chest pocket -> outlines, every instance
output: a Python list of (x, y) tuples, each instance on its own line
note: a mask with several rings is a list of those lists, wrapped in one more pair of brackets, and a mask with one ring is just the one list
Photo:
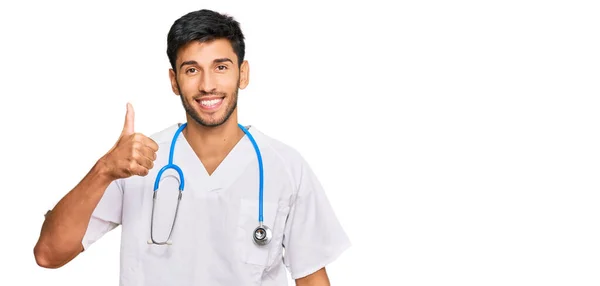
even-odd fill
[(264, 201), (263, 206), (263, 224), (271, 229), (272, 233), (272, 240), (266, 245), (258, 245), (254, 242), (253, 237), (254, 230), (259, 226), (258, 218), (259, 210), (258, 198), (254, 199), (241, 199), (238, 222), (238, 226), (237, 241), (239, 245), (239, 254), (244, 263), (262, 266), (266, 266), (272, 263), (282, 252), (282, 241), (285, 221), (289, 207), (282, 207), (273, 202)]

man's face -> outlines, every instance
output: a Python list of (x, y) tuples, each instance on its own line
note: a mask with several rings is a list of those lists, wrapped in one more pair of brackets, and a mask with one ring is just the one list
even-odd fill
[(196, 42), (190, 42), (179, 50), (176, 62), (176, 73), (170, 69), (171, 82), (174, 93), (180, 95), (184, 108), (189, 116), (202, 126), (212, 127), (222, 125), (236, 110), (237, 105), (238, 89), (246, 87), (248, 80), (248, 65), (246, 61), (239, 68), (237, 56), (227, 39), (219, 39), (209, 42), (202, 43)]

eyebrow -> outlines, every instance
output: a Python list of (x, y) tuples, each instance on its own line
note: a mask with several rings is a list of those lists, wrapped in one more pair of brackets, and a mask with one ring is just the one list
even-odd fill
[[(233, 63), (233, 61), (231, 59), (227, 58), (218, 58), (213, 61), (213, 63), (217, 63), (230, 62), (232, 65)], [(196, 61), (192, 60), (188, 61), (186, 61), (182, 63), (181, 62), (180, 69), (185, 65), (196, 65), (198, 64)]]
[(216, 59), (212, 62), (215, 63), (231, 62), (229, 63), (233, 64), (233, 61), (231, 59), (227, 58), (219, 58), (221, 59)]

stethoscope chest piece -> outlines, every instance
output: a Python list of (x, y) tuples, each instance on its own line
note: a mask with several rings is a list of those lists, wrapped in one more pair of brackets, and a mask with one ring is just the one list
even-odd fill
[(254, 230), (253, 234), (253, 238), (254, 242), (258, 245), (265, 245), (269, 243), (272, 237), (272, 233), (271, 229), (266, 226), (261, 224)]

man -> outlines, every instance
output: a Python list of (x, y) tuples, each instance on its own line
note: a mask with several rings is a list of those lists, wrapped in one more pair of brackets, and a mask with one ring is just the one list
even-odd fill
[(286, 268), (298, 285), (330, 285), (325, 267), (351, 245), (339, 223), (318, 180), (306, 161), (292, 148), (262, 133), (256, 127), (238, 125), (237, 112), (238, 89), (243, 89), (249, 84), (249, 64), (244, 58), (244, 37), (237, 21), (230, 17), (208, 10), (200, 10), (183, 16), (174, 23), (168, 35), (167, 53), (171, 64), (169, 74), (173, 92), (180, 97), (187, 115), (187, 124), (176, 124), (149, 137), (134, 132), (134, 109), (128, 104), (122, 133), (115, 145), (99, 160), (77, 186), (65, 195), (47, 215), (34, 251), (38, 265), (48, 268), (58, 268), (69, 262), (110, 230), (122, 225), (120, 284), (128, 285), (287, 285)]

